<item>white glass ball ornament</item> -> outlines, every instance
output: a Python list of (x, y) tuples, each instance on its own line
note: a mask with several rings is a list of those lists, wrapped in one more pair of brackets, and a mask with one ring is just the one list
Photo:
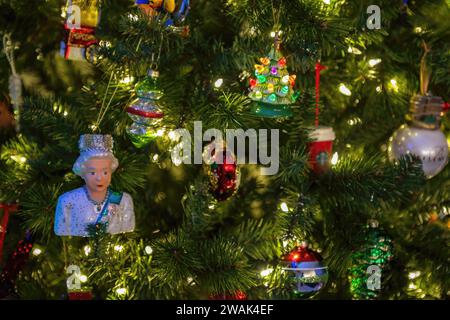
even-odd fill
[(403, 125), (394, 133), (389, 142), (388, 152), (390, 161), (395, 161), (408, 154), (414, 155), (420, 158), (422, 162), (422, 168), (426, 177), (429, 179), (433, 177), (443, 170), (448, 161), (448, 145), (446, 137), (439, 129), (433, 130), (419, 128)]

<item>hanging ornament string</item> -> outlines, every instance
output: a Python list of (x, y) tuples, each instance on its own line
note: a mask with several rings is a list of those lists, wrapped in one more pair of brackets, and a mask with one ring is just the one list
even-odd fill
[(113, 99), (118, 88), (117, 84), (116, 87), (107, 105), (105, 107), (105, 104), (110, 86), (114, 76), (114, 72), (111, 72), (111, 74), (108, 83), (99, 112), (97, 119), (93, 127), (93, 132), (95, 133), (99, 128), (104, 116), (110, 105)]
[(431, 50), (429, 46), (427, 45), (425, 41), (423, 41), (424, 54), (423, 55), (421, 59), (420, 68), (420, 85), (421, 95), (425, 95), (428, 91), (428, 87), (430, 80), (431, 75), (431, 71), (428, 66), (426, 59), (428, 54)]
[[(429, 47), (425, 41), (423, 41), (424, 54), (423, 55), (421, 59), (420, 68), (420, 87), (421, 95), (426, 95), (428, 91), (428, 88), (431, 77), (431, 71), (428, 64), (426, 59), (429, 52), (431, 52), (431, 48)], [(442, 111), (447, 113), (450, 109), (450, 103), (448, 102), (444, 102), (442, 106)]]
[(9, 79), (9, 93), (12, 106), (13, 104), (15, 119), (16, 127), (16, 131), (19, 132), (20, 128), (20, 109), (23, 103), (22, 94), (22, 83), (19, 75), (16, 70), (15, 64), (14, 53), (14, 45), (11, 39), (10, 34), (5, 34), (3, 37), (3, 49), (11, 68), (12, 73)]
[(282, 8), (281, 3), (277, 11), (274, 7), (273, 0), (272, 3), (272, 12), (274, 23), (274, 47), (276, 51), (280, 51), (280, 42), (281, 42), (280, 38), (281, 32), (280, 28), (281, 28), (279, 21), (280, 21), (280, 17)]
[(315, 73), (316, 71), (315, 78), (315, 87), (316, 99), (315, 118), (315, 127), (319, 127), (319, 114), (320, 90), (320, 72), (323, 70), (327, 69), (327, 67), (323, 65), (320, 64), (320, 61), (318, 61), (315, 66)]
[(156, 59), (155, 58), (155, 52), (152, 53), (151, 64), (150, 68), (155, 71), (158, 71), (158, 67), (162, 51), (162, 48), (164, 40), (164, 36), (162, 33), (161, 35), (158, 52)]
[(281, 43), (280, 36), (280, 32), (278, 31), (275, 32), (274, 43), (274, 47), (277, 52), (281, 51), (280, 50), (280, 41)]
[(0, 229), (0, 265), (2, 262), (3, 254), (4, 240), (6, 235), (9, 219), (10, 213), (16, 212), (18, 207), (17, 204), (8, 204), (0, 203), (0, 209), (3, 209), (4, 213), (1, 224)]

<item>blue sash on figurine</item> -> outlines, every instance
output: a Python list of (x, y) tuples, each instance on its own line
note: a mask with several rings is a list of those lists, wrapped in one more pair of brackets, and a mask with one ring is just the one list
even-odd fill
[(99, 224), (103, 218), (107, 216), (109, 212), (108, 211), (109, 205), (110, 203), (119, 205), (122, 199), (123, 193), (121, 192), (117, 192), (111, 191), (109, 196), (102, 210), (96, 220), (95, 224), (96, 226), (99, 225)]

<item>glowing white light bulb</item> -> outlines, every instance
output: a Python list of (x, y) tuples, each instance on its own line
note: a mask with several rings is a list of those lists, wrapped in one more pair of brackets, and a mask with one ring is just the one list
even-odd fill
[(138, 20), (138, 16), (134, 14), (128, 14), (128, 18), (133, 21), (137, 21)]
[(349, 47), (348, 50), (349, 53), (354, 53), (352, 54), (359, 55), (363, 53), (358, 49), (354, 47)]
[(79, 279), (80, 279), (81, 282), (85, 283), (87, 280), (87, 276), (85, 275), (80, 275)]
[(344, 84), (340, 84), (339, 89), (339, 91), (343, 94), (347, 96), (350, 96), (351, 94), (351, 92), (349, 88)]
[(266, 277), (267, 276), (273, 272), (273, 269), (270, 268), (262, 271), (260, 272), (262, 273), (260, 273), (262, 277)]
[(214, 85), (216, 88), (220, 88), (221, 87), (223, 83), (223, 79), (221, 78), (220, 78), (216, 80), (214, 84)]
[(282, 202), (280, 206), (282, 211), (284, 212), (288, 212), (289, 210), (289, 209), (286, 203), (284, 202)]
[(145, 248), (145, 252), (149, 255), (152, 254), (153, 250), (150, 246), (146, 246)]
[(380, 63), (382, 60), (378, 58), (374, 59), (370, 59), (369, 62), (368, 62), (371, 67), (372, 67)]
[(332, 165), (336, 165), (338, 162), (338, 156), (339, 158), (338, 153), (339, 152), (335, 152), (332, 157), (331, 162)]
[(392, 87), (394, 90), (394, 91), (398, 91), (398, 84), (396, 80), (396, 78), (395, 80), (394, 78), (390, 80), (390, 83)]
[(42, 250), (38, 248), (35, 248), (33, 251), (33, 255), (37, 256), (41, 254), (42, 252)]
[(85, 246), (84, 248), (84, 252), (87, 257), (91, 251), (91, 247), (89, 246)]
[(119, 252), (123, 251), (123, 246), (121, 245), (116, 245), (114, 248), (114, 250)]
[(127, 289), (125, 288), (118, 288), (117, 290), (116, 288), (116, 293), (119, 295), (125, 295), (127, 291)]
[(128, 76), (126, 77), (121, 80), (120, 81), (121, 84), (128, 84), (133, 82), (134, 81), (134, 77), (130, 76)]
[(270, 34), (270, 35), (273, 39), (275, 37), (277, 32), (278, 32), (278, 35), (281, 35), (282, 33), (281, 29), (280, 31), (272, 31)]

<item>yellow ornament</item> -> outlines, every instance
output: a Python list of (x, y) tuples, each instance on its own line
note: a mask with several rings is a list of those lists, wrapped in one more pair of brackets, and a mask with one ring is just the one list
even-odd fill
[(271, 93), (274, 91), (274, 85), (271, 83), (269, 83), (267, 88), (270, 94)]
[(80, 21), (75, 21), (76, 15), (76, 11), (72, 10), (72, 15), (68, 18), (73, 18), (73, 20), (67, 22), (71, 25), (76, 25), (78, 22), (80, 25), (80, 27), (85, 27), (96, 28), (99, 22), (100, 16), (100, 12), (98, 4), (98, 1), (91, 1), (85, 4), (85, 0), (73, 0), (68, 2), (67, 11), (68, 11), (70, 5), (72, 8), (76, 7), (80, 8)]
[(262, 58), (260, 58), (260, 62), (264, 65), (268, 65), (270, 63), (270, 59), (266, 57)]
[(140, 4), (139, 6), (144, 13), (151, 16), (155, 16), (158, 12), (157, 13), (157, 9), (162, 7), (164, 4), (164, 10), (168, 13), (173, 13), (175, 10), (175, 0), (164, 0), (166, 1), (160, 0), (152, 0), (147, 4)]
[(291, 75), (289, 78), (289, 80), (291, 87), (294, 87), (296, 78), (296, 75)]
[(264, 66), (262, 65), (255, 64), (255, 66), (254, 66), (256, 71), (259, 73), (262, 73), (264, 70)]

